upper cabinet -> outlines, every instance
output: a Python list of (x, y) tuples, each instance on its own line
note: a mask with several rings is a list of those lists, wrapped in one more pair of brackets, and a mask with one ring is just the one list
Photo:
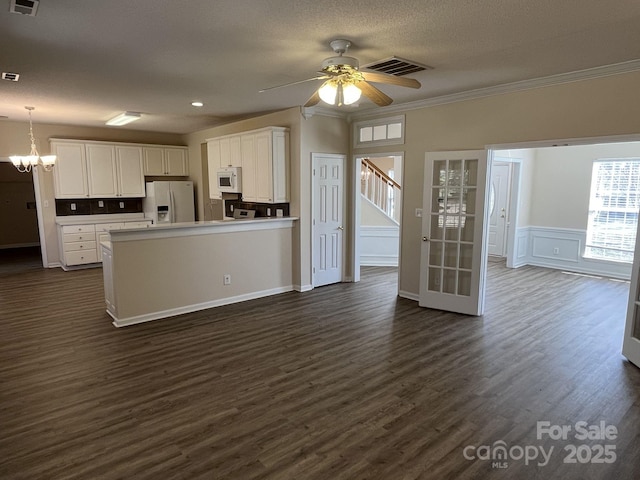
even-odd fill
[(220, 198), (221, 195), (217, 187), (216, 172), (218, 168), (229, 166), (242, 166), (242, 199), (248, 202), (271, 203), (281, 203), (289, 201), (289, 129), (282, 127), (269, 127), (261, 129), (207, 140), (210, 194), (210, 198)]
[(144, 146), (144, 175), (149, 176), (188, 176), (188, 155), (187, 148), (176, 147)]
[(84, 198), (89, 196), (88, 184), (86, 166), (85, 144), (81, 143), (63, 143), (51, 141), (51, 150), (52, 154), (57, 155), (56, 163), (53, 169), (54, 175), (54, 180), (55, 198)]
[[(146, 149), (156, 149), (162, 151), (161, 162), (168, 161), (176, 173), (171, 174), (184, 177), (187, 166), (186, 147), (161, 147), (107, 142), (79, 141), (72, 141), (61, 139), (51, 139), (51, 151), (58, 156), (54, 170), (55, 198), (63, 199), (128, 197), (126, 198), (145, 197), (145, 172), (143, 166), (146, 159)], [(165, 156), (165, 150), (171, 153)]]

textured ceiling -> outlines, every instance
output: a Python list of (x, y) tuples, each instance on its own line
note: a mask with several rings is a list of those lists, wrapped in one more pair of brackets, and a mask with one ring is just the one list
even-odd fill
[[(9, 13), (9, 0), (0, 0), (0, 71), (21, 74), (19, 83), (0, 80), (0, 115), (19, 122), (28, 119), (24, 106), (35, 106), (34, 122), (102, 126), (107, 119), (125, 110), (143, 112), (143, 119), (124, 128), (165, 132), (186, 133), (255, 114), (304, 104), (321, 82), (310, 82), (260, 93), (259, 89), (314, 77), (323, 59), (333, 55), (328, 41), (345, 37), (354, 43), (349, 53), (360, 60), (361, 65), (395, 55), (431, 66), (435, 69), (411, 75), (422, 83), (422, 89), (380, 86), (396, 104), (497, 85), (640, 59), (640, 2), (636, 0), (535, 0), (424, 0), (420, 1), (246, 0), (221, 1), (199, 0), (111, 0), (99, 2), (70, 0), (42, 0), (35, 18)], [(348, 111), (378, 108), (365, 98)], [(198, 110), (189, 104), (196, 99), (206, 104)]]

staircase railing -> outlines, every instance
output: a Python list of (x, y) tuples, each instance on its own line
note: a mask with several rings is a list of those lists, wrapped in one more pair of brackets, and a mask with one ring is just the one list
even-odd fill
[(402, 187), (377, 166), (367, 159), (361, 159), (361, 193), (389, 217), (398, 223), (400, 222), (399, 200)]

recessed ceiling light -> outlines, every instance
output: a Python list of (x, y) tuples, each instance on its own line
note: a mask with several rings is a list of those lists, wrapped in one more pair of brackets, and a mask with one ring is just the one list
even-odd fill
[(200, 101), (193, 101), (191, 104), (192, 106), (197, 107), (203, 107), (204, 105), (204, 103)]

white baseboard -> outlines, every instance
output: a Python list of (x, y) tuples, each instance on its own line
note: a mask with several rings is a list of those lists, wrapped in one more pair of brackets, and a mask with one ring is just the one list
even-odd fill
[(107, 313), (113, 318), (113, 325), (117, 327), (123, 327), (132, 325), (175, 316), (225, 305), (256, 299), (287, 292), (295, 290), (293, 286), (286, 286), (262, 291), (254, 292), (198, 304), (191, 305), (155, 312), (124, 318), (118, 318), (111, 312), (107, 309)]
[(309, 284), (307, 285), (293, 285), (293, 290), (296, 291), (301, 292), (305, 292), (313, 290), (313, 285)]
[(398, 294), (400, 297), (418, 302), (420, 297), (419, 294), (414, 293), (401, 290), (400, 290)]

